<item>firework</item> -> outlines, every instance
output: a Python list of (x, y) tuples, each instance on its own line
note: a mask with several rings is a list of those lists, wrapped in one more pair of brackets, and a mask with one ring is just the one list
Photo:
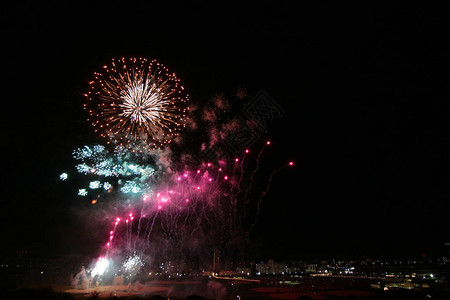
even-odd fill
[[(98, 194), (102, 189), (108, 192), (112, 191), (113, 187), (112, 181), (114, 180), (114, 186), (118, 187), (119, 191), (125, 194), (137, 194), (143, 192), (149, 192), (151, 179), (155, 174), (155, 168), (151, 160), (147, 162), (143, 159), (143, 155), (137, 156), (135, 152), (127, 148), (120, 146), (115, 147), (112, 152), (101, 145), (88, 146), (87, 145), (73, 151), (73, 158), (79, 162), (75, 167), (78, 172), (89, 177), (97, 177), (97, 180), (90, 181), (87, 187), (79, 188), (78, 196), (87, 196), (90, 190)], [(68, 176), (66, 172), (60, 175), (60, 180), (67, 180)]]
[[(98, 205), (103, 209), (96, 209), (99, 219), (110, 223), (101, 243), (100, 258), (91, 264), (88, 270), (89, 276), (106, 279), (113, 274), (131, 281), (147, 268), (173, 269), (162, 265), (175, 261), (197, 261), (205, 263), (214, 251), (219, 251), (223, 260), (236, 258), (237, 253), (244, 250), (250, 234), (260, 213), (261, 201), (267, 194), (276, 174), (287, 166), (294, 166), (294, 161), (286, 163), (268, 175), (261, 174), (260, 164), (264, 159), (263, 151), (271, 146), (271, 141), (266, 141), (259, 152), (244, 148), (241, 154), (230, 158), (220, 146), (243, 126), (234, 119), (224, 118), (221, 112), (231, 110), (226, 98), (216, 98), (213, 107), (204, 109), (203, 119), (206, 123), (204, 133), (207, 141), (202, 141), (200, 150), (209, 155), (193, 157), (199, 153), (190, 154), (189, 147), (182, 148), (183, 153), (176, 153), (178, 147), (166, 147), (176, 137), (187, 122), (188, 100), (180, 81), (161, 64), (141, 58), (126, 59), (122, 58), (103, 68), (103, 73), (95, 73), (88, 93), (86, 107), (95, 130), (110, 146), (97, 145), (80, 147), (73, 152), (73, 157), (77, 161), (76, 170), (90, 179), (78, 190), (78, 194), (94, 204), (104, 195), (108, 195), (108, 202)], [(191, 146), (200, 145), (193, 139), (181, 139), (177, 146), (188, 140)], [(66, 180), (70, 177), (66, 174), (59, 179)], [(158, 267), (153, 263), (157, 261), (162, 263)]]
[[(236, 245), (243, 245), (251, 232), (260, 213), (261, 201), (267, 194), (276, 174), (287, 167), (293, 166), (295, 162), (289, 161), (265, 176), (258, 167), (263, 163), (264, 151), (270, 143), (266, 142), (259, 152), (246, 149), (242, 157), (236, 157), (229, 161), (215, 160), (192, 163), (169, 164), (164, 167), (156, 164), (162, 157), (156, 157), (146, 162), (142, 158), (143, 154), (134, 153), (129, 149), (118, 147), (112, 152), (100, 145), (82, 147), (73, 152), (73, 156), (83, 167), (77, 169), (90, 178), (99, 177), (89, 181), (86, 188), (79, 190), (79, 196), (88, 196), (92, 192), (99, 194), (103, 190), (111, 191), (109, 206), (103, 206), (105, 215), (100, 218), (110, 221), (109, 233), (105, 233), (100, 254), (102, 258), (91, 265), (88, 272), (92, 278), (96, 276), (105, 282), (111, 280), (110, 276), (122, 276), (124, 280), (132, 281), (144, 274), (145, 268), (154, 268), (153, 261), (177, 261), (209, 257), (212, 251), (220, 251), (222, 259), (232, 259), (231, 255), (236, 255)], [(266, 185), (255, 185), (256, 177)], [(98, 200), (92, 200), (93, 205)]]
[(122, 269), (123, 267), (125, 273), (132, 275), (135, 273), (137, 273), (139, 271), (140, 267), (144, 266), (145, 262), (141, 259), (141, 257), (135, 254), (126, 259), (122, 266)]
[(95, 72), (94, 77), (89, 83), (90, 89), (85, 95), (88, 101), (85, 106), (89, 113), (94, 130), (110, 143), (141, 149), (147, 149), (161, 147), (170, 143), (179, 133), (186, 123), (188, 108), (188, 96), (176, 75), (155, 60), (150, 61), (144, 58), (112, 59), (111, 64), (103, 66), (103, 72)]
[(104, 274), (107, 269), (110, 265), (110, 260), (106, 258), (100, 257), (96, 263), (94, 267), (91, 271), (91, 275), (92, 277), (96, 276), (100, 276)]

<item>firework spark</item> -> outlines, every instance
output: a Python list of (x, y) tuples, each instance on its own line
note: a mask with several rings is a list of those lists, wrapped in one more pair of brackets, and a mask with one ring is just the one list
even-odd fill
[(179, 134), (181, 128), (186, 125), (188, 108), (188, 96), (176, 75), (155, 60), (150, 61), (144, 58), (112, 59), (111, 65), (103, 67), (103, 72), (94, 72), (94, 78), (89, 83), (90, 89), (85, 95), (88, 100), (85, 106), (89, 113), (91, 122), (97, 132), (110, 143), (141, 149), (159, 148), (168, 144)]

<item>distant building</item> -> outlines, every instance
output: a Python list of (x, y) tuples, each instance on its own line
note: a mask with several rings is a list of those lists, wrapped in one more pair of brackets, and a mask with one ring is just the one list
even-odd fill
[(252, 270), (251, 271), (251, 267), (237, 267), (236, 269), (236, 273), (242, 275), (250, 275)]
[(220, 251), (215, 251), (213, 254), (213, 260), (212, 271), (217, 273), (219, 272), (221, 267), (220, 264)]
[(219, 272), (219, 276), (231, 276), (236, 275), (236, 272), (232, 271), (222, 270)]
[(308, 264), (306, 269), (305, 270), (306, 273), (313, 273), (317, 272), (318, 264), (314, 263), (312, 264)]
[(256, 265), (256, 271), (261, 274), (284, 274), (286, 271), (286, 267), (284, 264), (276, 263), (272, 259), (265, 263), (260, 263)]
[(450, 260), (450, 243), (445, 243), (444, 246), (445, 246), (446, 254), (445, 252), (444, 262), (449, 262)]

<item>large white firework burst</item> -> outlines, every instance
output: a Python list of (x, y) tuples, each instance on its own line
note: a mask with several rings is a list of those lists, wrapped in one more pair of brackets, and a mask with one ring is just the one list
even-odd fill
[(90, 89), (85, 95), (88, 100), (85, 106), (89, 113), (91, 122), (97, 132), (110, 143), (141, 149), (157, 148), (168, 144), (177, 136), (186, 123), (188, 108), (188, 96), (176, 75), (155, 60), (150, 61), (144, 58), (112, 59), (111, 64), (103, 66), (103, 72), (95, 72), (93, 80), (89, 81)]

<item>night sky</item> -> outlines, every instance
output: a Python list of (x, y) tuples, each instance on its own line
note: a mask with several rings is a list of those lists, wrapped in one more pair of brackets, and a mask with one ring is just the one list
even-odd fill
[(285, 115), (269, 123), (266, 138), (273, 140), (273, 148), (266, 154), (274, 165), (295, 159), (295, 167), (278, 174), (264, 202), (255, 234), (266, 258), (284, 259), (320, 256), (401, 256), (440, 255), (444, 242), (449, 242), (450, 160), (449, 34), (448, 7), (413, 7), (409, 4), (315, 4), (295, 6), (288, 4), (258, 4), (193, 2), (180, 4), (171, 1), (160, 4), (143, 1), (111, 1), (105, 5), (60, 1), (49, 4), (8, 1), (1, 10), (2, 115), (1, 198), (1, 251), (6, 255), (23, 248), (37, 256), (54, 257), (71, 252), (88, 253), (98, 245), (90, 245), (76, 212), (78, 198), (68, 192), (58, 179), (60, 173), (74, 165), (71, 155), (72, 150), (85, 144), (98, 142), (86, 120), (82, 96), (90, 74), (113, 57), (152, 57), (166, 65), (181, 78), (193, 101), (201, 106), (217, 93), (232, 94), (242, 85), (255, 92), (263, 90), (284, 109)]

